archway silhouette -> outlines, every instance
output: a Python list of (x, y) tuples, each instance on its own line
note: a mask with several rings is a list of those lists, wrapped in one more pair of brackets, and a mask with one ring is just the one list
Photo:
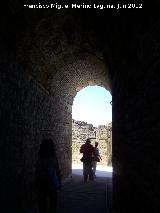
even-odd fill
[(82, 164), (80, 160), (82, 156), (79, 152), (80, 146), (85, 142), (87, 138), (91, 138), (91, 142), (93, 146), (95, 142), (99, 142), (99, 148), (102, 159), (98, 164), (97, 170), (106, 171), (112, 172), (111, 164), (112, 166), (112, 110), (112, 106), (110, 103), (112, 98), (110, 92), (103, 87), (95, 85), (96, 86), (88, 86), (79, 91), (75, 97), (73, 102), (72, 111), (72, 169), (82, 169)]

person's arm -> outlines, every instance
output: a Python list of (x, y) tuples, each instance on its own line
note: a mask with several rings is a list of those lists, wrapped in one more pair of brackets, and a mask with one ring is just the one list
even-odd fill
[(102, 160), (101, 156), (100, 155), (98, 147), (97, 149), (97, 153), (98, 155), (97, 156)]
[(80, 153), (83, 153), (84, 151), (84, 146), (83, 144), (80, 148)]
[(95, 146), (94, 148), (92, 145), (92, 153), (94, 159), (96, 155), (96, 153)]
[(100, 157), (99, 151), (98, 147), (96, 151), (97, 152), (97, 156)]

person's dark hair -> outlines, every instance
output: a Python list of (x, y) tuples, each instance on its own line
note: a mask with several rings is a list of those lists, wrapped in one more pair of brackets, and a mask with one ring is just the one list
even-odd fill
[(55, 148), (53, 142), (53, 140), (51, 139), (43, 139), (42, 143), (40, 145), (39, 156), (40, 158), (44, 158), (51, 157), (55, 155)]
[(90, 138), (87, 138), (86, 143), (91, 143)]

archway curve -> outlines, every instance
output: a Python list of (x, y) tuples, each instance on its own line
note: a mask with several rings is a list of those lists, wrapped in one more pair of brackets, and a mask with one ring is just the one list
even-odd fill
[[(72, 153), (71, 155), (72, 137), (72, 108), (74, 97), (76, 96), (77, 92), (86, 87), (90, 85), (95, 85), (103, 87), (111, 92), (110, 81), (107, 74), (108, 70), (106, 66), (103, 61), (94, 56), (88, 53), (85, 57), (74, 57), (72, 64), (69, 60), (64, 66), (59, 69), (55, 75), (53, 80), (51, 83), (51, 89), (50, 93), (54, 101), (56, 110), (54, 120), (58, 121), (59, 127), (55, 127), (54, 132), (58, 132), (62, 144), (63, 142), (63, 146), (57, 145), (61, 150), (67, 149), (68, 150), (64, 161), (64, 158), (62, 162), (68, 164), (68, 169), (71, 173), (71, 165), (72, 161), (71, 159)], [(64, 135), (61, 134), (61, 131), (63, 131)], [(62, 151), (61, 151), (60, 155), (62, 156)], [(60, 141), (55, 142), (58, 144)], [(55, 128), (60, 128), (58, 130)], [(66, 162), (69, 161), (69, 163)], [(62, 169), (65, 170), (65, 168)]]
[[(73, 100), (77, 93), (78, 92), (82, 89), (88, 86), (99, 86), (103, 87), (110, 92), (111, 92), (111, 84), (110, 80), (108, 76), (108, 69), (103, 61), (97, 58), (97, 57), (90, 54), (88, 54), (82, 59), (80, 55), (80, 57), (74, 58), (74, 59), (73, 63), (68, 62), (57, 73), (54, 78), (51, 85), (51, 94), (53, 95), (58, 94), (60, 97), (61, 95), (65, 96), (67, 102), (71, 105), (73, 104)], [(56, 82), (60, 82), (57, 85)]]
[[(53, 95), (58, 92), (56, 88), (60, 89), (66, 81), (71, 82), (69, 78), (72, 78), (75, 85), (75, 90), (76, 92), (88, 85), (100, 85), (104, 86), (107, 90), (111, 90), (111, 83), (108, 76), (108, 69), (104, 61), (103, 54), (103, 50), (96, 41), (95, 34), (91, 31), (87, 32), (83, 25), (79, 19), (73, 19), (72, 14), (65, 16), (58, 16), (58, 14), (55, 14), (56, 18), (51, 17), (42, 19), (37, 23), (32, 33), (26, 34), (19, 48), (19, 60), (25, 65), (27, 72), (47, 90)], [(72, 22), (74, 26), (73, 32), (70, 32), (70, 28), (68, 29), (70, 22)], [(82, 81), (76, 82), (75, 78), (80, 79), (80, 77)], [(69, 95), (68, 89), (65, 89)], [(84, 30), (84, 33), (80, 32)], [(85, 38), (83, 34), (86, 34)], [(72, 42), (68, 42), (71, 39)], [(68, 38), (69, 34), (70, 38)], [(78, 40), (76, 39), (78, 36)]]
[[(91, 138), (91, 143), (94, 147), (95, 142), (99, 142), (99, 148), (101, 156), (101, 160), (98, 164), (100, 169), (106, 170), (111, 169), (112, 161), (112, 107), (110, 104), (111, 96), (110, 92), (101, 86), (94, 85), (92, 86), (88, 86), (80, 90), (75, 97), (72, 108), (72, 168), (72, 172), (77, 172), (73, 168), (78, 169), (76, 168), (82, 169), (82, 164), (80, 161), (82, 155), (79, 151), (82, 144), (84, 144), (87, 138)], [(79, 171), (82, 176), (82, 171), (79, 170)]]
[[(89, 85), (95, 85), (102, 86), (111, 92), (111, 82), (108, 75), (109, 71), (104, 61), (102, 52), (92, 47), (91, 43), (87, 40), (83, 43), (80, 44), (77, 40), (70, 44), (67, 40), (66, 36), (62, 29), (63, 23), (60, 19), (61, 24), (58, 24), (58, 28), (54, 27), (48, 28), (45, 26), (51, 26), (47, 19), (45, 24), (41, 29), (37, 27), (34, 31), (33, 37), (29, 34), (24, 43), (27, 47), (22, 46), (23, 53), (21, 56), (22, 62), (26, 55), (26, 63), (27, 71), (35, 80), (42, 87), (47, 91), (47, 97), (43, 99), (45, 107), (49, 109), (47, 112), (43, 112), (43, 117), (40, 132), (42, 138), (43, 135), (53, 137), (56, 145), (57, 151), (60, 161), (63, 177), (66, 177), (71, 172), (71, 154), (72, 132), (71, 125), (72, 127), (72, 110), (73, 100), (79, 90)], [(77, 29), (75, 34), (80, 36), (81, 40), (83, 40)], [(44, 121), (46, 116), (47, 118), (45, 123)], [(87, 39), (92, 37), (88, 36)], [(56, 31), (52, 30), (56, 28)], [(42, 129), (44, 129), (42, 134)]]

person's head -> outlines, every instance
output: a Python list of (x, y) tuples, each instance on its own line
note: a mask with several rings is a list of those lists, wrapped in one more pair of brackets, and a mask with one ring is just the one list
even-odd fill
[(52, 139), (43, 139), (41, 144), (40, 145), (39, 156), (40, 158), (44, 158), (51, 157), (55, 155), (55, 150), (54, 146), (53, 141)]
[(95, 147), (98, 147), (98, 142), (95, 142)]
[(90, 144), (91, 142), (89, 138), (86, 140), (86, 144)]

